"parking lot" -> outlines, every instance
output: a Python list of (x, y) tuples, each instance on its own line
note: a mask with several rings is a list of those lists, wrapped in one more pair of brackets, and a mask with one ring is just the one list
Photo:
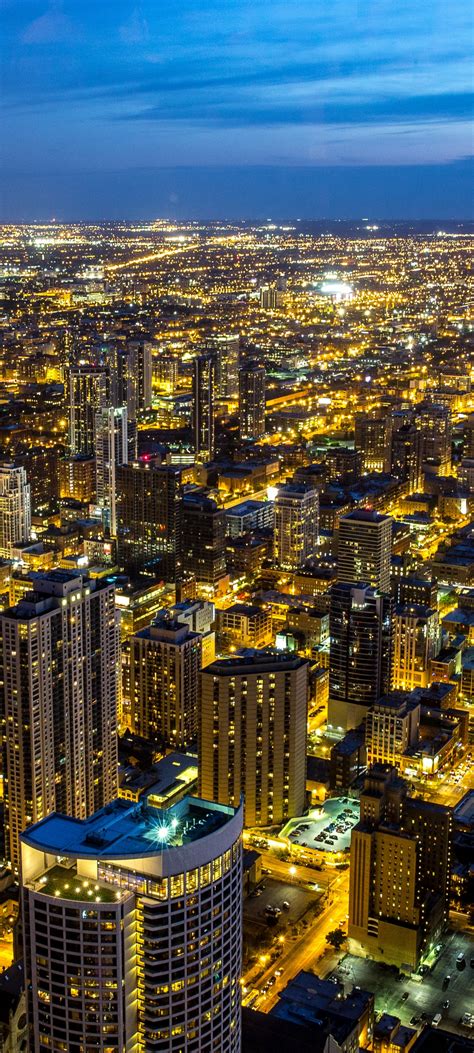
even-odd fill
[[(443, 948), (433, 971), (418, 982), (408, 978), (397, 979), (396, 970), (362, 958), (346, 955), (335, 973), (348, 985), (354, 984), (374, 992), (376, 1012), (388, 1012), (400, 1018), (403, 1024), (419, 1027), (425, 1021), (429, 1024), (437, 1013), (442, 1013), (442, 1028), (461, 1034), (472, 1037), (474, 1035), (460, 1024), (463, 1013), (474, 1010), (474, 969), (469, 964), (474, 955), (474, 942), (466, 933), (448, 933), (443, 942)], [(465, 954), (466, 968), (460, 972), (456, 966), (456, 956), (461, 952)], [(443, 1003), (449, 1001), (449, 1007), (443, 1010)], [(452, 978), (446, 983), (447, 976)]]
[(313, 851), (336, 853), (349, 849), (352, 829), (359, 820), (360, 815), (359, 802), (346, 798), (330, 798), (320, 807), (310, 810), (307, 815), (288, 822), (279, 836), (290, 844), (300, 848), (307, 848)]
[[(293, 928), (300, 920), (309, 908), (316, 905), (320, 895), (302, 888), (295, 884), (280, 882), (270, 878), (265, 878), (260, 886), (260, 891), (258, 895), (252, 894), (244, 900), (244, 931), (248, 939), (254, 937), (257, 942), (263, 931), (284, 932), (288, 927)], [(267, 908), (277, 908), (281, 913), (273, 917), (267, 912)], [(289, 905), (284, 908), (284, 903)]]

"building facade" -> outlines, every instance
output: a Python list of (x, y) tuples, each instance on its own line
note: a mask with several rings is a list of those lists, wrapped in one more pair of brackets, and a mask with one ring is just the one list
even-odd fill
[(4, 787), (6, 844), (9, 862), (18, 869), (20, 854), (20, 835), (27, 827), (54, 810), (62, 811), (81, 819), (114, 798), (117, 787), (117, 708), (120, 659), (118, 625), (116, 620), (113, 585), (66, 571), (56, 570), (47, 573), (31, 572), (31, 591), (15, 606), (0, 613), (0, 669), (2, 685), (0, 699), (5, 747)]
[(254, 363), (250, 363), (239, 370), (239, 434), (242, 439), (259, 439), (265, 432), (265, 367)]
[(49, 816), (23, 836), (22, 869), (25, 963), (31, 1053), (77, 1053), (93, 1049), (101, 1053), (203, 1053), (240, 1053), (240, 985), (242, 937), (242, 805), (236, 810), (187, 797), (164, 811), (146, 799), (137, 804), (118, 799), (82, 823), (65, 816)]
[(11, 464), (1, 464), (0, 469), (0, 558), (10, 559), (14, 548), (17, 544), (29, 540), (31, 535), (31, 505), (30, 486), (28, 482), (25, 469)]
[(199, 763), (200, 794), (206, 799), (233, 805), (245, 796), (245, 826), (276, 824), (302, 813), (305, 802), (308, 663), (299, 657), (254, 651), (245, 656), (218, 660), (201, 672)]
[(337, 581), (343, 583), (366, 582), (384, 593), (388, 593), (390, 589), (391, 557), (392, 547), (392, 521), (390, 517), (368, 509), (358, 509), (341, 517), (339, 523), (337, 561)]
[(162, 616), (130, 638), (130, 691), (132, 730), (145, 739), (163, 739), (167, 744), (177, 747), (184, 747), (194, 742), (197, 736), (199, 677), (202, 661), (202, 642), (200, 634), (192, 631), (187, 626), (170, 617)]
[(308, 560), (316, 555), (318, 536), (319, 493), (309, 486), (293, 484), (288, 484), (279, 488), (274, 503), (274, 560), (283, 570), (294, 570), (305, 564)]
[(203, 462), (210, 461), (214, 458), (215, 438), (215, 410), (214, 406), (215, 392), (215, 357), (211, 354), (197, 356), (194, 361), (193, 382), (193, 421), (195, 452), (196, 461)]
[(383, 595), (367, 584), (351, 585), (346, 583), (332, 586), (330, 592), (330, 648), (329, 665), (330, 677), (328, 715), (328, 725), (331, 731), (339, 733), (358, 726), (365, 716), (369, 707), (391, 690), (393, 679), (393, 633), (392, 622), (393, 602), (389, 596)]
[(133, 572), (147, 568), (152, 569), (167, 581), (175, 581), (181, 570), (182, 502), (181, 471), (177, 468), (157, 466), (146, 461), (141, 461), (116, 467), (116, 506), (118, 559), (124, 568)]

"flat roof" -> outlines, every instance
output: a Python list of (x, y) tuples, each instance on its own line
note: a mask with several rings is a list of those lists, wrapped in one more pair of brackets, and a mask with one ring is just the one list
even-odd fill
[(87, 819), (81, 820), (57, 813), (53, 813), (28, 829), (22, 836), (23, 842), (38, 850), (57, 855), (78, 858), (111, 858), (140, 857), (158, 855), (197, 841), (219, 830), (236, 815), (237, 810), (229, 806), (203, 801), (197, 798), (186, 797), (168, 809), (163, 809), (149, 802), (145, 794), (139, 803), (126, 801), (118, 798)]

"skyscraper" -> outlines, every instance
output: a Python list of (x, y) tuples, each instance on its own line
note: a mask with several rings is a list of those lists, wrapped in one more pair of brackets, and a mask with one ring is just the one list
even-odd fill
[(392, 666), (392, 621), (393, 601), (389, 596), (383, 595), (367, 584), (354, 585), (343, 583), (330, 587), (330, 637), (328, 726), (335, 732), (357, 727), (365, 716), (369, 707), (391, 690), (393, 677)]
[(365, 582), (385, 593), (390, 591), (391, 552), (392, 548), (392, 521), (390, 517), (368, 509), (356, 509), (340, 518), (339, 525), (337, 559), (337, 580), (342, 583), (352, 583)]
[(286, 570), (293, 570), (303, 565), (307, 560), (316, 555), (318, 531), (319, 493), (308, 485), (289, 483), (279, 488), (274, 503), (274, 557), (277, 565)]
[(46, 573), (31, 573), (32, 589), (16, 606), (0, 613), (0, 644), (1, 706), (5, 744), (4, 790), (7, 852), (13, 867), (18, 868), (20, 851), (19, 837), (25, 828), (54, 810), (65, 811), (76, 817), (85, 817), (112, 799), (117, 790), (117, 699), (119, 656), (119, 639), (112, 585), (67, 571), (57, 570)]
[(215, 393), (215, 361), (212, 354), (197, 356), (194, 361), (193, 386), (193, 420), (195, 451), (196, 460), (205, 462), (213, 459), (215, 439), (214, 401)]
[(376, 764), (367, 774), (361, 798), (361, 815), (359, 824), (352, 831), (348, 931), (355, 950), (410, 972), (416, 970), (421, 958), (439, 939), (446, 921), (449, 902), (450, 852), (452, 818), (450, 808), (407, 797), (407, 785), (397, 777), (396, 769)]
[(110, 407), (99, 411), (96, 415), (95, 445), (96, 449), (96, 500), (98, 505), (103, 511), (104, 523), (110, 532), (111, 536), (116, 536), (116, 470), (119, 465), (128, 463), (128, 446), (127, 413), (126, 406), (118, 408)]
[(239, 334), (223, 334), (206, 339), (206, 349), (213, 354), (215, 361), (215, 378), (216, 396), (220, 399), (227, 399), (236, 400), (238, 393), (238, 383), (240, 348)]
[(181, 529), (182, 501), (181, 472), (177, 467), (159, 466), (143, 460), (132, 464), (117, 466), (116, 471), (116, 503), (118, 554), (120, 564), (128, 571), (134, 572), (147, 568), (152, 569), (167, 581), (174, 582), (179, 574), (181, 565)]
[(400, 604), (395, 607), (394, 618), (394, 687), (409, 690), (419, 687), (427, 687), (431, 679), (430, 662), (438, 653), (441, 645), (441, 639), (438, 612), (427, 607), (413, 604), (407, 605)]
[(136, 410), (138, 415), (151, 408), (152, 402), (152, 352), (151, 343), (145, 339), (129, 341), (127, 345), (127, 354), (129, 358), (129, 370), (134, 379)]
[(401, 480), (408, 482), (408, 492), (412, 493), (421, 490), (423, 485), (422, 461), (423, 445), (423, 438), (421, 432), (412, 424), (406, 423), (392, 433), (392, 459), (391, 472)]
[(95, 453), (95, 421), (97, 412), (112, 404), (111, 378), (109, 369), (105, 367), (98, 367), (81, 365), (71, 367), (69, 371), (69, 438), (70, 452), (73, 456), (79, 454), (92, 457)]
[(355, 414), (355, 448), (362, 456), (363, 472), (368, 473), (374, 472), (383, 473), (390, 473), (391, 463), (391, 448), (392, 426), (391, 418), (389, 414), (383, 411), (369, 415)]
[(239, 431), (241, 439), (259, 439), (265, 432), (265, 367), (255, 363), (250, 363), (239, 370)]
[(0, 467), (0, 557), (6, 559), (11, 558), (14, 547), (19, 543), (29, 540), (31, 533), (31, 506), (30, 489), (25, 469), (8, 463), (2, 463)]
[(25, 933), (25, 970), (31, 1049), (74, 1052), (96, 1050), (102, 1053), (168, 1053), (241, 1052), (240, 989), (242, 946), (242, 805), (235, 809), (187, 797), (166, 811), (156, 807), (151, 796), (137, 804), (118, 799), (83, 822), (61, 815), (50, 815), (27, 832), (22, 839), (22, 874)]
[(219, 508), (215, 501), (201, 493), (191, 492), (184, 495), (182, 510), (182, 561), (183, 571), (194, 576), (198, 582), (215, 586), (226, 576), (226, 517), (224, 508)]
[(200, 634), (192, 631), (187, 626), (168, 616), (162, 615), (149, 626), (135, 634), (130, 640), (130, 689), (132, 728), (138, 734), (147, 739), (161, 738), (174, 747), (184, 747), (196, 740), (198, 727), (198, 707), (199, 677), (202, 661), (202, 640)]
[(200, 792), (203, 798), (229, 804), (239, 803), (242, 793), (245, 799), (245, 826), (270, 825), (302, 813), (305, 801), (308, 664), (303, 658), (255, 650), (243, 656), (215, 661), (201, 672), (199, 756)]
[(449, 407), (444, 405), (433, 403), (427, 400), (416, 407), (415, 423), (422, 435), (422, 462), (425, 467), (438, 472), (442, 475), (449, 474), (451, 466), (452, 452), (452, 425)]

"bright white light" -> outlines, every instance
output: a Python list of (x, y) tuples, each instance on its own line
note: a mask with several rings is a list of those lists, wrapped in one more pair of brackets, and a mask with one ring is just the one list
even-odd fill
[(278, 493), (278, 488), (274, 486), (268, 486), (267, 489), (267, 497), (269, 501), (273, 501), (275, 500)]

